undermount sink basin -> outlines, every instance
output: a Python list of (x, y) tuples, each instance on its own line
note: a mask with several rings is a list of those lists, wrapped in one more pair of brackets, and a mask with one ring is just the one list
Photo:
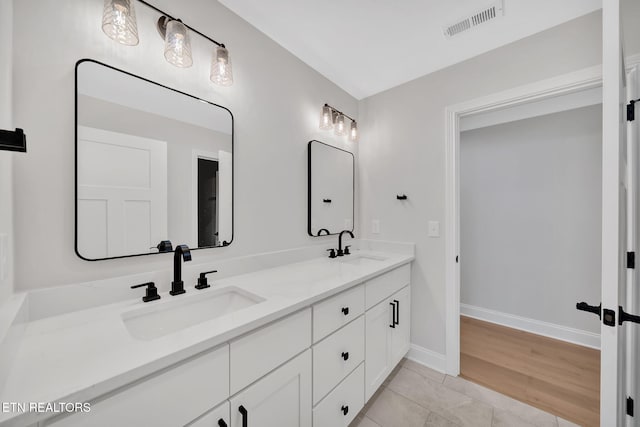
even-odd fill
[(221, 289), (184, 296), (172, 297), (164, 297), (175, 299), (171, 301), (162, 301), (156, 305), (149, 302), (149, 306), (123, 313), (122, 318), (125, 325), (130, 334), (135, 338), (143, 340), (150, 340), (167, 335), (200, 323), (233, 313), (264, 301), (263, 298), (235, 287), (226, 287)]
[(386, 260), (387, 258), (368, 255), (348, 255), (350, 256), (345, 256), (339, 259), (342, 263), (356, 265), (368, 265), (377, 263)]

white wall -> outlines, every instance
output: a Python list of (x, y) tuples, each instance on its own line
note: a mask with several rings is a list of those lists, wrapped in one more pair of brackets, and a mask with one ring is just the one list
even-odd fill
[(16, 158), (15, 173), (16, 286), (21, 290), (97, 279), (168, 267), (172, 255), (94, 262), (82, 261), (74, 255), (74, 68), (76, 60), (89, 57), (228, 107), (235, 116), (235, 235), (231, 247), (193, 252), (195, 261), (303, 246), (323, 240), (308, 237), (306, 231), (307, 170), (306, 157), (307, 141), (317, 139), (354, 151), (357, 147), (345, 138), (334, 139), (331, 133), (318, 131), (320, 108), (326, 101), (353, 116), (357, 115), (357, 101), (218, 3), (211, 0), (190, 0), (186, 1), (156, 0), (154, 4), (227, 45), (232, 56), (235, 84), (228, 88), (216, 87), (208, 79), (212, 45), (196, 36), (192, 37), (194, 66), (186, 71), (168, 64), (163, 57), (163, 43), (154, 26), (158, 15), (136, 2), (140, 43), (137, 47), (122, 46), (108, 39), (100, 29), (103, 1), (69, 0), (20, 0), (14, 2), (15, 16), (14, 28), (15, 122), (29, 133), (29, 157)]
[[(416, 242), (416, 259), (412, 271), (412, 343), (440, 354), (445, 353), (445, 242), (444, 238), (445, 190), (445, 110), (446, 106), (601, 63), (601, 13), (597, 12), (583, 17), (394, 88), (366, 99), (360, 102), (360, 125), (362, 129), (360, 147), (361, 230), (365, 238)], [(428, 238), (427, 233), (428, 220), (440, 221), (441, 238)], [(371, 234), (371, 222), (375, 219), (380, 220), (380, 234)], [(395, 195), (404, 193), (409, 197), (407, 202), (397, 201)], [(428, 54), (428, 50), (417, 54)]]
[[(0, 266), (0, 305), (13, 290), (13, 159), (14, 153), (0, 151), (0, 240), (2, 239), (1, 235), (7, 235), (6, 271), (2, 272), (2, 266)], [(12, 1), (0, 1), (0, 125), (0, 129), (13, 129), (12, 112), (12, 89), (11, 85), (12, 71), (12, 58), (13, 14)]]
[(473, 306), (595, 333), (600, 332), (599, 321), (574, 309), (577, 301), (599, 301), (601, 286), (601, 220), (602, 106), (598, 105), (462, 132), (460, 138), (461, 303)]

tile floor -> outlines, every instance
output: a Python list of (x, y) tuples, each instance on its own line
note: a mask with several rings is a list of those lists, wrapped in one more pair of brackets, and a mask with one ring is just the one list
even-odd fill
[(449, 376), (435, 371), (409, 360), (404, 359), (359, 414), (350, 427), (452, 427), (457, 426), (490, 427), (569, 427), (575, 424), (486, 388), (463, 379)]

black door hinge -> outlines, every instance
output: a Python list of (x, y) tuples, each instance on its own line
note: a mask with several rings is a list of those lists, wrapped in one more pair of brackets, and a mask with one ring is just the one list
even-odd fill
[(627, 397), (626, 406), (626, 414), (632, 417), (634, 416), (634, 399), (630, 397)]
[(635, 119), (635, 103), (639, 101), (640, 101), (640, 99), (636, 100), (632, 100), (627, 104), (626, 109), (627, 121), (634, 121)]
[(627, 252), (627, 268), (630, 269), (635, 269), (635, 252)]

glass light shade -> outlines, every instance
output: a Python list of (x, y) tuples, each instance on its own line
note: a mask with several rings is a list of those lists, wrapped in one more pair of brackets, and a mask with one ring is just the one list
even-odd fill
[(212, 60), (210, 76), (211, 81), (216, 84), (222, 86), (231, 86), (233, 82), (232, 66), (228, 50), (224, 47), (221, 46), (216, 48)]
[(121, 44), (132, 46), (137, 45), (139, 41), (135, 11), (132, 0), (105, 0), (104, 3), (102, 26), (103, 31), (107, 36)]
[(349, 135), (350, 140), (355, 142), (356, 140), (357, 142), (358, 136), (357, 123), (354, 121), (351, 122), (351, 123)]
[(183, 23), (178, 20), (172, 20), (167, 22), (166, 26), (165, 41), (165, 51), (164, 55), (166, 60), (173, 65), (182, 68), (186, 68), (191, 67), (193, 63), (191, 51), (190, 39), (188, 29)]
[(331, 108), (331, 107), (325, 105), (322, 109), (320, 120), (319, 128), (325, 130), (332, 129), (333, 127), (333, 112)]
[(345, 117), (343, 114), (338, 114), (335, 123), (335, 135), (341, 136), (346, 134)]

